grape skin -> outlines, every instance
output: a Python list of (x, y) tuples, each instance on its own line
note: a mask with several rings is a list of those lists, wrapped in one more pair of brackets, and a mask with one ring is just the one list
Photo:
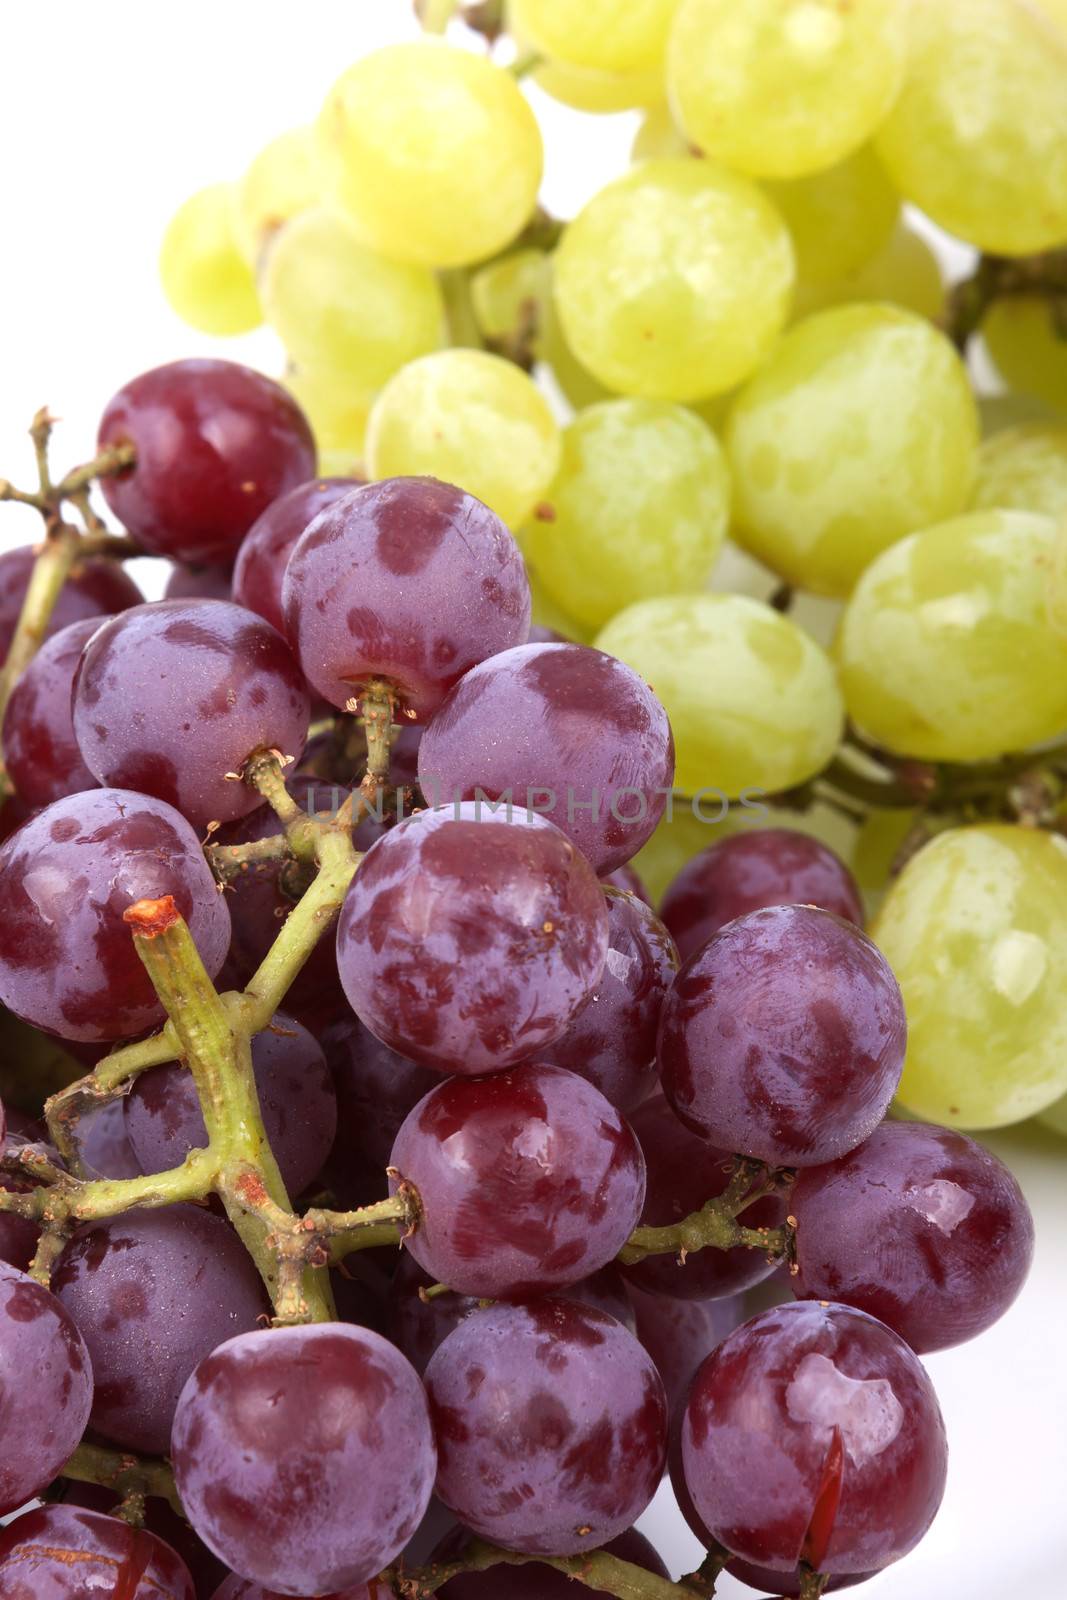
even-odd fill
[(588, 0), (577, 14), (568, 0), (511, 0), (508, 23), (522, 35), (524, 42), (542, 54), (570, 64), (611, 73), (629, 72), (660, 65), (665, 49), (669, 27), (679, 0), (631, 0), (623, 9), (613, 0)]
[(1055, 519), (1067, 518), (1067, 424), (1031, 422), (1003, 429), (984, 441), (979, 452), (978, 475), (972, 502), (974, 509), (1015, 509)]
[(235, 185), (221, 182), (196, 192), (181, 205), (168, 224), (161, 246), (159, 269), (164, 292), (172, 308), (184, 321), (200, 331), (221, 336), (239, 335), (259, 326), (263, 318), (253, 274), (237, 246), (234, 230)]
[(794, 306), (794, 320), (798, 321), (820, 311), (847, 304), (871, 304), (885, 302), (933, 321), (937, 320), (944, 310), (945, 292), (938, 256), (925, 238), (902, 221), (894, 231), (883, 249), (852, 273), (829, 282), (802, 280), (798, 282)]
[(742, 1322), (744, 1315), (742, 1297), (697, 1301), (680, 1300), (646, 1293), (630, 1283), (629, 1290), (635, 1313), (637, 1336), (653, 1360), (664, 1383), (673, 1433), (675, 1424), (687, 1400), (690, 1384), (698, 1368), (715, 1347)]
[(269, 142), (255, 157), (235, 187), (233, 223), (234, 238), (249, 267), (256, 268), (276, 231), (289, 220), (316, 203), (320, 187), (313, 126), (303, 126), (288, 130)]
[[(60, 592), (44, 633), (46, 640), (76, 622), (92, 618), (102, 620), (109, 615), (143, 603), (144, 596), (118, 562), (101, 558), (92, 558), (76, 563)], [(0, 664), (5, 660), (18, 622), (37, 553), (34, 546), (23, 546), (0, 553)]]
[(297, 486), (273, 501), (252, 526), (242, 541), (233, 570), (232, 597), (236, 603), (259, 615), (285, 637), (282, 590), (286, 567), (297, 542), (317, 515), (361, 485), (362, 479), (350, 476), (318, 478)]
[(396, 1137), (407, 1115), (441, 1081), (438, 1073), (409, 1061), (374, 1036), (359, 1018), (350, 1014), (326, 1028), (321, 1040), (334, 1080), (338, 1106), (338, 1131), (334, 1162), (353, 1160), (385, 1173)]
[(97, 781), (83, 761), (74, 734), (71, 709), (72, 686), (84, 646), (106, 618), (92, 618), (73, 623), (46, 639), (14, 686), (3, 720), (2, 743), (6, 768), (22, 799), (36, 807), (97, 786)]
[(150, 1531), (137, 1529), (114, 1516), (70, 1505), (44, 1505), (28, 1510), (0, 1531), (0, 1591), (6, 1600), (89, 1600), (89, 1596), (108, 1595), (120, 1600), (197, 1600), (189, 1569), (171, 1547)]
[(1037, 297), (1022, 295), (1001, 299), (990, 308), (982, 324), (982, 334), (987, 350), (1000, 374), (1013, 391), (1038, 398), (1060, 416), (1067, 414), (1067, 341), (1058, 330), (1052, 305)]

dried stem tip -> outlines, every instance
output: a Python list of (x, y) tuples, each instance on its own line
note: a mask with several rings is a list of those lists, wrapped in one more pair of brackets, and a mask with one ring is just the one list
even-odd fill
[(123, 920), (132, 927), (135, 937), (154, 938), (165, 933), (181, 920), (181, 914), (172, 895), (166, 895), (156, 899), (142, 899), (128, 907), (123, 914)]

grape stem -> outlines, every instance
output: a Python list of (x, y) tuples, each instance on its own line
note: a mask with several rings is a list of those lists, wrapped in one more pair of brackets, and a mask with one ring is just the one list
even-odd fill
[(166, 1461), (141, 1458), (132, 1454), (92, 1444), (82, 1443), (61, 1470), (60, 1476), (75, 1481), (95, 1484), (111, 1489), (125, 1500), (134, 1496), (148, 1496), (166, 1500), (175, 1512), (184, 1517), (184, 1511), (176, 1490), (172, 1470)]
[(1025, 258), (1009, 258), (987, 255), (981, 257), (972, 275), (955, 286), (949, 297), (942, 321), (943, 330), (961, 352), (966, 353), (970, 341), (979, 331), (991, 307), (1000, 300), (1023, 296), (1047, 299), (1060, 320), (1067, 317), (1067, 249), (1060, 249)]
[(661, 1227), (643, 1226), (636, 1229), (618, 1256), (623, 1265), (632, 1266), (655, 1254), (676, 1254), (683, 1265), (688, 1255), (709, 1247), (726, 1250), (738, 1247), (758, 1249), (774, 1260), (791, 1259), (793, 1230), (790, 1224), (775, 1228), (747, 1228), (737, 1221), (737, 1217), (756, 1201), (787, 1186), (792, 1175), (783, 1171), (774, 1171), (741, 1157), (736, 1157), (730, 1180), (722, 1194), (708, 1201), (702, 1208), (676, 1223)]
[(614, 1596), (619, 1600), (681, 1600), (685, 1597), (707, 1600), (714, 1594), (714, 1581), (696, 1573), (673, 1582), (599, 1549), (568, 1557), (551, 1558), (510, 1552), (480, 1540), (473, 1540), (459, 1560), (408, 1570), (401, 1565), (383, 1572), (379, 1581), (389, 1585), (399, 1600), (427, 1600), (453, 1578), (469, 1572), (482, 1572), (499, 1565), (520, 1566), (533, 1563), (546, 1566), (599, 1592)]

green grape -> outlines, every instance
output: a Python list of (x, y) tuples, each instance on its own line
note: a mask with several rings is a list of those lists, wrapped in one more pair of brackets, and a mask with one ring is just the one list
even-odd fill
[(169, 222), (160, 249), (159, 268), (163, 289), (169, 303), (183, 320), (203, 332), (223, 336), (237, 335), (257, 327), (263, 319), (253, 274), (236, 247), (233, 231), (234, 184), (220, 183), (198, 191), (185, 201)]
[(1061, 423), (1063, 419), (1053, 409), (1035, 397), (1010, 391), (999, 394), (979, 397), (978, 404), (983, 439), (988, 440), (997, 434), (1025, 423)]
[(674, 121), (669, 106), (665, 101), (652, 106), (645, 112), (631, 148), (631, 160), (635, 162), (650, 160), (670, 159), (690, 156), (695, 153)]
[(794, 313), (798, 320), (824, 309), (847, 304), (885, 302), (913, 312), (930, 320), (938, 319), (944, 307), (944, 286), (936, 253), (923, 237), (901, 222), (893, 232), (884, 248), (853, 273), (828, 283), (802, 280), (798, 282)]
[(792, 178), (831, 167), (865, 142), (881, 122), (900, 86), (906, 51), (905, 14), (898, 0), (719, 0), (682, 0), (672, 29), (667, 56), (667, 87), (676, 117), (690, 139), (707, 155), (734, 169), (757, 177)]
[(1067, 31), (1067, 0), (1032, 0), (1061, 30)]
[(444, 332), (444, 309), (436, 277), (427, 269), (384, 259), (365, 248), (345, 217), (317, 208), (297, 216), (282, 229), (269, 249), (261, 282), (264, 311), (297, 367), (332, 368), (365, 394), (377, 389), (405, 363), (441, 346)]
[(252, 268), (258, 266), (262, 252), (276, 231), (292, 218), (318, 204), (321, 182), (313, 126), (292, 129), (278, 136), (257, 155), (236, 187), (234, 230), (239, 249)]
[(1051, 520), (1019, 511), (976, 511), (911, 536), (884, 552), (862, 576), (845, 610), (836, 649), (847, 706), (855, 722), (878, 743), (899, 754), (941, 761), (976, 762), (1026, 748), (1067, 731), (1067, 636), (1054, 612), (1055, 576), (1067, 537)]
[(319, 473), (323, 476), (350, 476), (364, 462), (366, 428), (373, 397), (359, 390), (348, 376), (329, 368), (319, 369), (310, 368), (289, 371), (283, 381), (305, 412), (314, 433), (317, 448)]
[(551, 263), (546, 251), (530, 248), (512, 252), (472, 272), (469, 283), (471, 303), (477, 325), (483, 338), (506, 345), (526, 332), (535, 340), (544, 320), (545, 306), (551, 294)]
[(823, 769), (835, 751), (843, 728), (843, 704), (833, 665), (824, 651), (791, 619), (748, 597), (720, 593), (649, 599), (620, 612), (597, 636), (597, 647), (622, 659), (649, 682), (669, 713), (676, 744), (676, 787), (690, 795), (712, 787), (735, 799), (750, 791), (773, 793), (802, 783)]
[(1067, 1094), (1046, 1110), (1040, 1113), (1037, 1120), (1045, 1127), (1063, 1137), (1067, 1137)]
[(783, 216), (793, 237), (799, 283), (829, 283), (857, 272), (888, 244), (900, 216), (900, 200), (868, 144), (829, 169), (790, 181), (766, 184), (766, 190)]
[(978, 475), (973, 501), (974, 508), (1001, 508), (1027, 511), (1055, 519), (1067, 516), (1067, 424), (1032, 422), (1007, 429), (986, 440), (981, 447), (978, 460)]
[(1054, 834), (1010, 825), (984, 825), (946, 831), (923, 847), (892, 886), (872, 931), (901, 984), (908, 1018), (908, 1053), (898, 1096), (908, 1111), (939, 1124), (979, 1130), (1016, 1123), (1054, 1104), (1067, 1088), (1067, 842)]
[(487, 257), (504, 247), (523, 227), (534, 209), (543, 166), (541, 135), (535, 117), (512, 76), (486, 58), (430, 40), (388, 46), (354, 63), (332, 87), (318, 122), (318, 140), (327, 187), (353, 219), (366, 245), (392, 259), (437, 267), (458, 266)]
[(529, 47), (559, 62), (615, 73), (660, 67), (665, 50), (668, 32), (679, 0), (627, 0), (623, 6), (616, 0), (583, 0), (577, 7), (572, 0), (509, 0), (509, 25)]
[(1042, 298), (1023, 297), (998, 300), (987, 313), (982, 326), (982, 335), (990, 356), (1004, 381), (1013, 390), (1038, 398), (1060, 415), (1067, 415), (1067, 333), (1059, 327), (1053, 306)]
[(662, 70), (658, 67), (618, 73), (575, 66), (561, 61), (551, 60), (540, 64), (532, 73), (533, 81), (550, 97), (574, 109), (595, 114), (607, 114), (652, 105), (663, 97)]
[(590, 632), (563, 608), (558, 605), (546, 589), (524, 550), (532, 602), (532, 625), (553, 630), (566, 639), (581, 643), (589, 643)]
[(891, 886), (893, 866), (902, 847), (914, 827), (919, 813), (909, 807), (890, 810), (872, 810), (858, 831), (850, 859), (851, 869), (862, 892), (869, 916), (878, 910)]
[(564, 431), (560, 466), (553, 483), (524, 532), (523, 544), (549, 592), (584, 624), (598, 628), (623, 608), (647, 596), (686, 592), (704, 586), (721, 546), (729, 519), (730, 483), (724, 454), (714, 434), (689, 410), (662, 400), (620, 399), (589, 407)]
[(554, 295), (550, 292), (543, 306), (543, 319), (535, 344), (536, 356), (549, 367), (563, 396), (574, 410), (578, 411), (612, 396), (612, 392), (597, 380), (580, 362), (566, 340), (556, 307)]
[(577, 357), (599, 381), (621, 393), (682, 401), (700, 399), (724, 391), (744, 379), (766, 356), (786, 319), (795, 274), (789, 232), (779, 214), (754, 185), (705, 161), (680, 159), (643, 163), (604, 188), (568, 227), (555, 256), (555, 299), (565, 336)]
[(731, 413), (726, 440), (737, 487), (735, 536), (756, 556), (790, 582), (825, 593), (845, 596), (873, 558), (904, 535), (956, 514), (967, 506), (975, 477), (978, 435), (977, 411), (964, 365), (949, 341), (922, 318), (886, 305), (856, 305), (824, 311), (792, 328), (780, 342), (770, 361), (742, 392)]
[(942, 227), (983, 251), (1015, 256), (1055, 247), (1067, 239), (1067, 38), (1024, 0), (930, 0), (911, 8), (909, 59), (903, 89), (877, 136), (877, 148), (897, 189)]
[(512, 528), (520, 527), (549, 488), (560, 460), (560, 432), (546, 401), (524, 371), (502, 357), (470, 349), (449, 349), (422, 357), (397, 373), (382, 390), (371, 411), (367, 433), (367, 456), (373, 478), (426, 474), (463, 488), (488, 504)]

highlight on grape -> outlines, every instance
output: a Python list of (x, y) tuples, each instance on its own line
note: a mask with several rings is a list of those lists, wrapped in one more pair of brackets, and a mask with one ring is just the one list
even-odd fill
[[(41, 541), (0, 555), (0, 1589), (3, 1600), (405, 1600), (710, 1599), (723, 1572), (759, 1593), (812, 1599), (884, 1574), (925, 1538), (952, 1474), (951, 1445), (925, 1358), (985, 1333), (1025, 1289), (1035, 1224), (1019, 1181), (980, 1136), (1033, 1119), (1067, 1138), (1067, 10), (1061, 0), (416, 0), (424, 36), (363, 55), (324, 83), (321, 113), (178, 205), (160, 246), (162, 294), (186, 324), (221, 339), (268, 324), (280, 347), (269, 373), (215, 355), (134, 373), (102, 407), (94, 454), (67, 472), (54, 469), (51, 413), (32, 418), (38, 484), (0, 494), (42, 515)], [(632, 157), (569, 219), (541, 205), (545, 95), (581, 117), (631, 114)], [(662, 1485), (704, 1552), (689, 1575), (635, 1528)], [(122, 563), (147, 553), (168, 564), (162, 597), (142, 595)]]

